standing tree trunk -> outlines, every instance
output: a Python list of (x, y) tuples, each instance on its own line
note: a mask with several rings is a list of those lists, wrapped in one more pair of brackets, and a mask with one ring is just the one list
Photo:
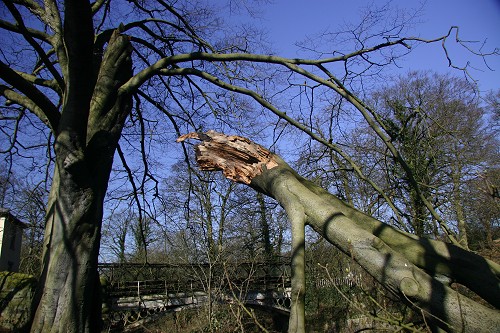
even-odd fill
[[(492, 332), (500, 328), (500, 312), (482, 305), (452, 289), (434, 276), (443, 275), (468, 287), (496, 308), (500, 307), (499, 265), (473, 253), (453, 245), (405, 233), (362, 213), (321, 188), (301, 177), (280, 158), (262, 147), (244, 138), (225, 135), (210, 131), (204, 134), (192, 133), (180, 137), (178, 141), (193, 138), (204, 141), (195, 147), (197, 162), (202, 170), (222, 170), (226, 178), (249, 185), (255, 189), (276, 199), (285, 209), (292, 224), (292, 233), (298, 225), (295, 221), (304, 221), (342, 251), (350, 256), (385, 288), (423, 314), (434, 330), (443, 329), (450, 332)], [(304, 328), (295, 325), (293, 331), (304, 332)], [(293, 281), (291, 287), (301, 286), (301, 281)], [(293, 296), (304, 291), (291, 289)], [(292, 315), (295, 308), (292, 302)]]
[(466, 225), (464, 207), (462, 197), (463, 194), (460, 188), (460, 175), (462, 171), (460, 166), (457, 166), (455, 170), (453, 170), (452, 179), (453, 183), (452, 192), (452, 203), (456, 216), (457, 222), (458, 236), (458, 240), (461, 245), (466, 249), (468, 249), (468, 242)]
[[(75, 44), (82, 45), (73, 47), (75, 53), (83, 47), (87, 55), (69, 53), (70, 64), (67, 75), (66, 102), (64, 106), (55, 142), (56, 162), (47, 211), (42, 272), (34, 303), (36, 310), (31, 332), (100, 332), (101, 314), (100, 288), (97, 269), (103, 211), (103, 204), (114, 155), (125, 120), (131, 109), (131, 100), (128, 95), (120, 93), (119, 87), (132, 76), (131, 49), (129, 39), (115, 31), (111, 37), (102, 61), (92, 62), (94, 47), (86, 45), (80, 38)], [(86, 36), (91, 33), (93, 44), (93, 32), (86, 31), (82, 36)], [(87, 85), (92, 84), (90, 93), (86, 94)], [(85, 10), (80, 8), (84, 16)]]
[(272, 246), (271, 239), (269, 224), (266, 212), (266, 207), (264, 199), (262, 193), (258, 192), (256, 196), (257, 201), (259, 205), (259, 212), (258, 210), (259, 215), (258, 219), (260, 223), (261, 235), (261, 239), (264, 250), (264, 257), (265, 261), (269, 264), (274, 260), (274, 254)]

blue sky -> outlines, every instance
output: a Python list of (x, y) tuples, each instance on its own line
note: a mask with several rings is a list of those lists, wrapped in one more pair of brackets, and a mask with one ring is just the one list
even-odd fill
[[(276, 0), (272, 3), (262, 7), (262, 19), (261, 23), (269, 33), (269, 37), (277, 54), (293, 57), (297, 55), (295, 42), (325, 30), (338, 31), (344, 22), (358, 23), (360, 19), (360, 9), (374, 4), (381, 5), (386, 1), (351, 0), (347, 1), (321, 0)], [(422, 7), (422, 14), (419, 18), (420, 23), (411, 29), (411, 34), (425, 38), (433, 38), (446, 34), (452, 25), (460, 26), (460, 35), (463, 40), (487, 41), (485, 50), (490, 51), (496, 47), (500, 49), (500, 0), (429, 0), (422, 5), (422, 1), (408, 0), (406, 1), (393, 1), (391, 5), (401, 8), (417, 8)], [(458, 65), (464, 65), (469, 59), (472, 65), (480, 69), (471, 71), (472, 75), (479, 80), (479, 86), (482, 91), (496, 90), (500, 88), (500, 56), (490, 57), (487, 63), (496, 71), (489, 71), (484, 65), (482, 60), (467, 53), (462, 49), (453, 48), (450, 43), (450, 50)], [(438, 45), (418, 47), (404, 64), (404, 70), (421, 69), (431, 69), (442, 72), (448, 71), (446, 60)]]

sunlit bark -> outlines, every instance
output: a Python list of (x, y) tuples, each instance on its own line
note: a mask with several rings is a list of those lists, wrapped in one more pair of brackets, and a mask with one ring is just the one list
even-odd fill
[(114, 155), (125, 119), (130, 111), (131, 104), (130, 97), (116, 94), (119, 84), (131, 76), (130, 52), (128, 39), (117, 32), (110, 41), (100, 69), (92, 101), (87, 100), (87, 110), (81, 109), (85, 105), (84, 101), (69, 101), (62, 114), (60, 132), (56, 139), (56, 166), (47, 210), (42, 273), (34, 305), (38, 305), (32, 327), (32, 332), (95, 332), (100, 329), (101, 317), (100, 290), (97, 272), (97, 263), (103, 213), (103, 204)]
[[(473, 253), (452, 245), (426, 239), (401, 232), (358, 211), (300, 176), (277, 156), (243, 138), (223, 135), (212, 131), (204, 134), (192, 133), (178, 139), (194, 138), (204, 141), (196, 147), (197, 160), (202, 170), (222, 170), (227, 178), (244, 183), (276, 199), (286, 209), (297, 242), (301, 240), (296, 228), (300, 228), (300, 221), (304, 221), (330, 242), (350, 256), (387, 289), (422, 312), (432, 326), (439, 327), (451, 332), (489, 332), (496, 329), (500, 324), (499, 312), (486, 307), (460, 294), (436, 278), (435, 274), (441, 274), (457, 280), (475, 291), (494, 306), (499, 307), (498, 301), (500, 269), (498, 265)], [(302, 276), (293, 274), (292, 295), (299, 295), (302, 291)], [(298, 309), (292, 305), (291, 331), (304, 332), (292, 311)], [(489, 287), (481, 289), (476, 282), (478, 278)], [(292, 266), (300, 270), (293, 260)], [(461, 275), (460, 270), (469, 271)], [(295, 260), (302, 260), (300, 254)]]
[[(431, 40), (379, 34), (382, 39), (343, 55), (332, 49), (336, 56), (311, 60), (252, 54), (244, 37), (227, 48), (214, 37), (214, 47), (201, 37), (204, 24), (210, 31), (215, 20), (198, 23), (198, 11), (201, 18), (206, 11), (195, 8), (179, 9), (165, 1), (131, 1), (127, 3), (134, 15), (122, 18), (127, 21), (117, 29), (114, 20), (114, 7), (110, 1), (100, 0), (93, 3), (83, 0), (63, 1), (4, 0), (7, 17), (0, 19), (0, 28), (19, 39), (19, 43), (3, 53), (0, 65), (0, 94), (4, 102), (30, 111), (47, 126), (44, 130), (55, 150), (47, 149), (49, 170), (55, 162), (51, 192), (47, 210), (43, 272), (36, 300), (40, 301), (32, 331), (48, 331), (81, 332), (97, 330), (100, 320), (96, 276), (97, 250), (100, 238), (104, 200), (114, 154), (126, 119), (130, 112), (130, 95), (137, 93), (137, 100), (145, 101), (152, 110), (158, 111), (158, 118), (170, 122), (178, 135), (181, 128), (198, 128), (204, 121), (191, 116), (203, 108), (213, 109), (212, 101), (220, 92), (245, 96), (259, 104), (281, 121), (287, 122), (313, 140), (335, 152), (357, 177), (374, 188), (393, 210), (397, 211), (390, 198), (341, 147), (298, 119), (275, 106), (263, 93), (259, 82), (268, 82), (272, 77), (250, 73), (240, 69), (265, 64), (274, 66), (322, 86), (346, 100), (359, 110), (395, 157), (399, 157), (369, 109), (351, 92), (326, 67), (330, 64), (338, 64), (348, 72), (348, 61), (372, 64), (367, 55), (394, 48), (410, 49), (409, 43), (441, 43), (446, 52), (445, 42), (458, 28), (454, 27), (445, 35)], [(463, 257), (459, 249), (438, 243), (424, 241), (385, 227), (377, 221), (365, 216), (311, 185), (308, 189), (323, 200), (331, 201), (351, 221), (364, 221), (356, 227), (376, 235), (395, 251), (402, 254), (418, 267), (432, 267), (433, 273), (450, 274), (492, 303), (499, 299), (497, 283), (491, 277), (492, 264), (475, 257)], [(304, 213), (293, 214), (294, 228), (302, 232), (304, 222), (314, 226), (299, 198), (288, 209)], [(237, 176), (237, 180), (253, 184), (261, 173), (244, 167), (224, 171)], [(294, 241), (296, 277), (301, 275), (303, 236), (297, 236)], [(261, 167), (271, 171), (281, 165), (264, 149), (256, 149), (258, 158), (271, 158)], [(140, 130), (139, 148), (144, 168), (148, 166), (143, 140), (146, 132)], [(139, 187), (131, 185), (134, 199), (144, 194), (144, 177)], [(303, 296), (300, 279), (293, 279), (299, 301)], [(135, 61), (136, 75), (132, 74), (131, 55)], [(198, 98), (207, 104), (200, 106), (194, 101)], [(466, 263), (450, 260), (458, 256)], [(296, 327), (300, 330), (303, 325), (298, 318)], [(267, 193), (277, 197), (277, 189)], [(136, 201), (139, 212), (145, 209)], [(171, 79), (177, 81), (177, 86), (170, 85)], [(412, 182), (418, 193), (419, 184)], [(426, 205), (427, 210), (433, 211), (432, 205)], [(223, 35), (219, 29), (213, 36)], [(174, 114), (171, 107), (182, 112)], [(477, 272), (487, 272), (478, 278)]]

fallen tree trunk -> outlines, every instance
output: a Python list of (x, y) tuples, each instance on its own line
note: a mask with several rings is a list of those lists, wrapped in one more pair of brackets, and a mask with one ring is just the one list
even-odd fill
[[(221, 170), (228, 179), (246, 184), (259, 191), (276, 199), (285, 209), (292, 224), (293, 250), (292, 273), (292, 294), (297, 296), (293, 301), (290, 322), (291, 331), (304, 332), (303, 315), (304, 275), (299, 271), (303, 265), (303, 225), (307, 224), (342, 251), (350, 256), (374, 278), (387, 289), (404, 301), (423, 313), (430, 324), (450, 332), (492, 332), (500, 328), (500, 289), (499, 285), (500, 269), (499, 265), (478, 255), (447, 243), (418, 237), (398, 230), (355, 209), (316, 185), (300, 176), (284, 161), (264, 148), (242, 137), (225, 135), (210, 131), (206, 133), (192, 133), (179, 137), (178, 142), (190, 138), (203, 141), (195, 149), (197, 162), (202, 170)], [(489, 308), (455, 291), (444, 281), (456, 281), (472, 290), (496, 309)]]

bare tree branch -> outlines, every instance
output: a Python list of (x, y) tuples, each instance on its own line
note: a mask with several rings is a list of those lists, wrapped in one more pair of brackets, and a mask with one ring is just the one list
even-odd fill
[[(60, 115), (55, 105), (41, 92), (33, 85), (17, 73), (0, 60), (0, 78), (15, 87), (38, 107), (30, 110), (39, 116), (41, 120), (50, 124), (51, 130), (55, 133), (57, 133), (60, 117)], [(19, 95), (16, 99), (16, 102), (23, 103)], [(9, 89), (3, 89), (2, 94), (6, 93), (9, 94)]]

